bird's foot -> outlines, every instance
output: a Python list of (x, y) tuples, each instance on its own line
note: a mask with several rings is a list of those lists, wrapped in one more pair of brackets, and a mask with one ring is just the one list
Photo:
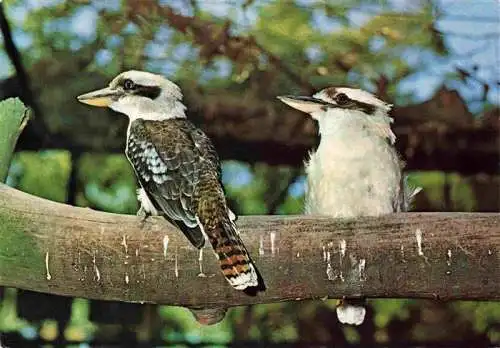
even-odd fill
[(148, 217), (150, 217), (152, 214), (146, 211), (142, 205), (141, 206), (137, 212), (136, 215), (142, 219), (140, 219), (141, 227), (142, 227), (146, 221)]

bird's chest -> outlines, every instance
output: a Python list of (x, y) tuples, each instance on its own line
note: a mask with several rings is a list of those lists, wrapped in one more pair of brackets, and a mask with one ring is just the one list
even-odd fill
[(311, 154), (310, 159), (306, 165), (308, 189), (306, 195), (306, 213), (313, 214), (323, 214), (338, 217), (375, 216), (392, 212), (394, 208), (394, 203), (398, 196), (401, 173), (397, 155), (393, 148), (380, 139), (363, 136), (344, 138), (323, 136), (317, 152)]

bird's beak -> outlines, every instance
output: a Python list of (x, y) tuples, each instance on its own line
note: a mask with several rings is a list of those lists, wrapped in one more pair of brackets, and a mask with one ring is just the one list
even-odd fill
[(107, 87), (102, 89), (101, 89), (84, 94), (77, 97), (78, 101), (90, 105), (100, 107), (108, 107), (112, 103), (118, 99), (122, 93), (120, 90), (117, 90)]
[(303, 96), (278, 96), (277, 98), (284, 103), (300, 111), (311, 114), (315, 112), (324, 110), (328, 107), (335, 107), (336, 105), (324, 101), (313, 97)]

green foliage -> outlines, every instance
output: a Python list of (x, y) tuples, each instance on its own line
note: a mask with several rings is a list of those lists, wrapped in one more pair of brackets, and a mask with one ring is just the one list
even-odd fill
[(273, 53), (282, 56), (293, 57), (293, 55), (302, 52), (304, 46), (310, 43), (308, 41), (315, 37), (318, 39), (318, 33), (310, 24), (312, 14), (310, 10), (299, 7), (297, 4), (283, 1), (273, 1), (260, 11), (261, 13), (255, 27), (254, 32), (260, 43), (265, 47), (272, 47)]
[(492, 342), (500, 343), (500, 327), (498, 327), (498, 323), (500, 323), (500, 303), (496, 302), (465, 301), (460, 301), (455, 303), (454, 303), (452, 308), (457, 312), (457, 315), (462, 315), (467, 312), (467, 316), (463, 316), (463, 320), (466, 320), (468, 325), (472, 325), (474, 331), (479, 333), (486, 332)]
[(478, 204), (473, 190), (471, 186), (471, 178), (464, 178), (457, 174), (451, 174), (434, 171), (432, 172), (412, 172), (409, 178), (409, 183), (415, 186), (421, 186), (423, 189), (416, 198), (420, 203), (421, 209), (433, 211), (476, 211)]
[(91, 323), (89, 320), (90, 309), (89, 300), (77, 298), (73, 300), (71, 313), (70, 324), (66, 329), (64, 333), (65, 337), (70, 340), (77, 341), (84, 341), (88, 339), (96, 330), (96, 325)]
[(0, 332), (17, 331), (26, 326), (26, 322), (17, 316), (16, 295), (17, 292), (16, 289), (10, 288), (4, 288), (3, 298), (0, 304)]
[(374, 300), (370, 301), (370, 305), (374, 308), (374, 319), (375, 325), (379, 328), (385, 328), (392, 320), (397, 319), (403, 320), (408, 319), (409, 315), (409, 306), (415, 301), (409, 300), (386, 299), (382, 300)]
[(11, 172), (9, 179), (13, 186), (25, 192), (54, 201), (62, 202), (66, 202), (66, 184), (69, 178), (70, 164), (70, 159), (67, 151), (51, 150), (36, 152), (25, 152), (17, 153), (14, 157), (10, 172)]
[(87, 154), (82, 156), (79, 165), (80, 170), (78, 178), (82, 188), (77, 197), (77, 204), (81, 206), (90, 206), (98, 209), (118, 213), (125, 213), (132, 214), (136, 212), (138, 207), (135, 190), (136, 180), (129, 162), (124, 155), (109, 155)]
[[(162, 333), (163, 338), (167, 341), (185, 341), (194, 344), (201, 342), (212, 342), (216, 344), (224, 344), (230, 342), (233, 338), (231, 330), (231, 324), (230, 315), (227, 315), (225, 319), (218, 323), (212, 326), (207, 326), (201, 325), (195, 321), (189, 310), (180, 307), (162, 306), (159, 312), (161, 317), (168, 323), (165, 327)], [(230, 309), (230, 311), (237, 310), (235, 309)]]

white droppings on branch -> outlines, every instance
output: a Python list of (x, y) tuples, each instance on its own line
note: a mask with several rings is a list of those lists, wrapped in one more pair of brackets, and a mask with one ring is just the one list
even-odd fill
[(259, 255), (263, 256), (265, 252), (264, 250), (264, 246), (263, 237), (261, 234), (259, 241)]
[(51, 280), (52, 277), (51, 276), (49, 268), (49, 252), (46, 252), (45, 258), (46, 274), (46, 278), (47, 280)]
[(417, 247), (418, 255), (420, 256), (424, 256), (424, 254), (422, 248), (422, 241), (423, 235), (421, 230), (420, 229), (416, 229), (415, 235), (416, 237)]
[(329, 251), (327, 251), (326, 254), (327, 255), (326, 257), (327, 265), (326, 272), (328, 279), (332, 281), (336, 279), (337, 277), (331, 265), (331, 256)]
[(140, 256), (139, 255), (139, 250), (137, 249), (136, 248), (135, 253), (136, 257)]
[(271, 251), (272, 255), (276, 254), (275, 253), (275, 244), (276, 234), (273, 230), (272, 232), (270, 232)]
[(96, 281), (99, 282), (101, 278), (100, 272), (97, 266), (96, 261), (96, 253), (94, 253), (93, 259), (93, 263), (94, 269), (96, 276)]
[(169, 243), (169, 238), (166, 234), (163, 238), (163, 253), (165, 260), (167, 256), (168, 245)]
[(125, 283), (128, 284), (129, 284), (129, 276), (127, 272), (125, 275)]
[(179, 277), (178, 260), (178, 249), (176, 246), (175, 253), (175, 260), (174, 269), (175, 277), (177, 278)]
[(323, 260), (326, 261), (327, 261), (327, 256), (326, 247), (324, 246), (322, 246), (323, 254)]
[(404, 245), (401, 245), (400, 249), (402, 261), (404, 263), (406, 263), (404, 249)]
[(339, 243), (340, 254), (341, 258), (341, 262), (342, 262), (342, 258), (345, 256), (346, 250), (346, 242), (343, 238)]
[(297, 252), (296, 257), (299, 258), (300, 256), (300, 252)]
[(428, 261), (428, 259), (424, 254), (422, 246), (423, 238), (423, 233), (418, 227), (415, 232), (416, 239), (417, 245), (417, 251), (419, 256), (423, 257), (426, 263), (430, 263)]
[(83, 281), (81, 282), (85, 281), (85, 275), (87, 272), (87, 267), (85, 264), (83, 268), (83, 273), (81, 277), (80, 276), (80, 281)]
[(358, 270), (359, 280), (361, 281), (365, 281), (366, 279), (365, 270), (366, 264), (366, 260), (364, 259), (360, 259), (358, 265)]
[(346, 281), (344, 280), (342, 269), (343, 259), (345, 256), (347, 245), (345, 240), (343, 239), (339, 242), (340, 258), (340, 272), (339, 276), (342, 282)]
[(122, 242), (120, 243), (123, 247), (124, 245), (125, 253), (126, 255), (128, 252), (128, 247), (126, 239), (126, 235), (123, 235)]
[(488, 251), (488, 255), (490, 255), (491, 257), (492, 253), (492, 252), (489, 248)]
[(199, 272), (198, 277), (206, 277), (206, 276), (203, 271), (203, 249), (202, 247), (199, 251), (198, 264), (199, 262)]
[(449, 250), (448, 248), (447, 253), (447, 265), (450, 266), (451, 266), (452, 253), (450, 248)]

